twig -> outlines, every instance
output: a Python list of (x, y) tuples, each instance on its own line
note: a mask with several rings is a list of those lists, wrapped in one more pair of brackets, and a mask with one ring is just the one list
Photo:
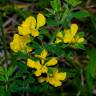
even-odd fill
[(87, 0), (86, 5), (87, 6), (89, 6), (91, 2), (91, 0)]
[(83, 70), (81, 68), (81, 82), (82, 88), (84, 85), (84, 79), (83, 74)]

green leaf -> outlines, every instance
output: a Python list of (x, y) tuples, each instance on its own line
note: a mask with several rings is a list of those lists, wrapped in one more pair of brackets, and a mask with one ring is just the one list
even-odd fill
[(54, 0), (50, 2), (51, 5), (55, 12), (57, 12), (61, 10), (61, 4), (60, 0)]
[(48, 73), (49, 75), (53, 73), (53, 72), (52, 68), (48, 68)]
[(62, 55), (64, 53), (62, 49), (58, 46), (54, 45), (46, 45), (45, 47), (50, 53), (50, 51), (58, 56)]
[(35, 50), (34, 53), (35, 54), (40, 54), (41, 53), (43, 49), (41, 48), (39, 48)]
[(32, 43), (28, 44), (28, 46), (36, 49), (40, 48), (40, 46), (38, 42), (33, 41)]
[(75, 46), (73, 47), (81, 49), (85, 49), (85, 47), (83, 43), (78, 43), (73, 45)]
[(85, 35), (85, 33), (84, 32), (80, 32), (76, 34), (80, 37), (84, 37)]
[(65, 0), (67, 3), (73, 7), (75, 7), (83, 2), (79, 0)]
[(28, 56), (27, 52), (18, 52), (17, 54), (16, 52), (17, 58), (21, 59), (25, 59), (25, 61), (28, 57)]
[(16, 67), (12, 66), (11, 66), (7, 69), (7, 73), (6, 73), (8, 77), (11, 76), (12, 76), (12, 75), (16, 69)]
[(60, 24), (58, 23), (54, 20), (48, 20), (47, 22), (48, 26), (58, 26)]
[(40, 28), (40, 34), (44, 34), (48, 33), (48, 30), (45, 28)]
[[(46, 28), (40, 28), (40, 36), (38, 38), (41, 40), (43, 40), (46, 35), (50, 40), (52, 36), (51, 34), (50, 34)], [(49, 24), (48, 26), (50, 26)]]
[(82, 11), (74, 12), (73, 11), (72, 16), (77, 19), (81, 19), (87, 17), (88, 17), (90, 16), (89, 12), (85, 10), (80, 10)]
[(61, 25), (65, 27), (68, 26), (68, 23), (71, 22), (72, 16), (70, 12), (70, 9), (68, 7), (67, 5), (62, 15), (60, 22), (60, 24), (63, 24)]

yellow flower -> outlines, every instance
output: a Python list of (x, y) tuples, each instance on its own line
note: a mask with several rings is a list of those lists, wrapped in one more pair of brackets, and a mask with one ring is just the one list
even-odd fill
[(28, 42), (29, 44), (30, 40), (29, 36), (21, 36), (17, 34), (14, 34), (13, 40), (10, 44), (10, 48), (15, 52), (22, 51), (27, 51), (28, 52), (32, 51), (32, 48), (28, 47), (27, 44)]
[(63, 41), (65, 43), (80, 43), (84, 42), (84, 38), (82, 36), (81, 38), (78, 36), (76, 34), (78, 30), (78, 25), (76, 24), (71, 24), (71, 28), (69, 29), (64, 30), (64, 32), (58, 32), (57, 37), (55, 43), (58, 43)]
[(66, 72), (58, 72), (58, 71), (57, 69), (54, 73), (49, 75), (50, 76), (45, 77), (41, 77), (38, 79), (39, 83), (42, 83), (46, 81), (47, 82), (55, 87), (61, 86), (62, 85), (62, 81), (64, 81), (66, 77)]
[(38, 62), (31, 60), (33, 59), (28, 59), (27, 61), (27, 65), (28, 67), (36, 69), (35, 73), (33, 73), (37, 76), (39, 76), (43, 73), (47, 73), (48, 69), (47, 67), (40, 64), (40, 62), (36, 61)]
[(58, 72), (58, 70), (57, 70), (51, 75), (53, 76), (48, 76), (47, 78), (47, 82), (49, 82), (49, 84), (53, 85), (55, 87), (61, 86), (62, 84), (61, 80), (62, 81), (65, 80), (66, 76), (66, 72), (62, 73), (64, 72)]
[(30, 17), (26, 18), (25, 22), (24, 20), (23, 23), (22, 22), (21, 26), (18, 26), (18, 30), (20, 35), (29, 35), (30, 34), (34, 37), (38, 36), (39, 34), (39, 33), (38, 29), (43, 26), (45, 25), (46, 21), (46, 19), (43, 14), (39, 13), (37, 16), (37, 23), (36, 20), (33, 16), (28, 16)]
[[(44, 49), (41, 53), (40, 55), (35, 55), (35, 57), (40, 58), (41, 62), (42, 66), (43, 65), (45, 61), (48, 54), (47, 50)], [(47, 66), (52, 66), (57, 64), (57, 58), (56, 57), (52, 57), (52, 58), (44, 64)]]
[(41, 53), (40, 55), (36, 55), (34, 56), (41, 59), (41, 63), (43, 64), (48, 54), (48, 52), (44, 49)]
[[(54, 57), (50, 59), (50, 60), (45, 63), (46, 58), (47, 54), (47, 51), (45, 50), (43, 50), (40, 55), (34, 55), (39, 58), (40, 58), (41, 62), (41, 65), (39, 60), (38, 62), (37, 62), (33, 60), (29, 59), (27, 61), (27, 67), (28, 65), (31, 69), (32, 68), (36, 69), (35, 74), (37, 76), (39, 76), (43, 73), (47, 73), (48, 71), (48, 67), (51, 66), (58, 64), (57, 63), (57, 59)], [(43, 60), (43, 61), (42, 62), (42, 60)]]

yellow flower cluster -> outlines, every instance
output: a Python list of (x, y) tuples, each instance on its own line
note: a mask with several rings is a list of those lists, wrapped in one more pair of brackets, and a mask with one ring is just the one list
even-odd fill
[[(56, 57), (53, 57), (46, 62), (48, 53), (46, 50), (43, 50), (40, 55), (35, 55), (35, 57), (40, 58), (40, 61), (35, 61), (31, 59), (28, 59), (27, 62), (27, 66), (30, 66), (28, 67), (33, 68), (37, 70), (33, 73), (37, 76), (38, 76), (39, 79), (38, 79), (40, 83), (45, 82), (43, 81), (49, 82), (49, 84), (53, 85), (55, 87), (61, 86), (62, 84), (61, 80), (62, 81), (65, 80), (66, 76), (66, 75), (65, 71), (64, 73), (62, 72), (58, 72), (58, 71), (57, 69), (54, 73), (53, 71), (53, 74), (48, 74), (48, 70), (50, 66), (51, 67), (57, 64), (58, 62)], [(47, 77), (43, 77), (41, 76), (43, 72), (44, 73), (48, 76)], [(41, 64), (40, 62), (41, 60)]]
[[(58, 62), (57, 58), (55, 57), (50, 57), (49, 59), (47, 50), (44, 49), (41, 53), (37, 55), (35, 53), (34, 58), (36, 58), (37, 59), (38, 57), (38, 61), (36, 61), (33, 59), (28, 58), (27, 61), (27, 66), (33, 69), (35, 69), (34, 73), (40, 83), (45, 82), (47, 82), (55, 87), (61, 86), (62, 84), (62, 80), (63, 82), (66, 78), (66, 72), (59, 72), (58, 68), (56, 66)], [(18, 26), (18, 34), (14, 34), (13, 39), (14, 40), (10, 43), (10, 47), (14, 52), (23, 51), (29, 52), (32, 51), (33, 48), (29, 47), (28, 45), (31, 41), (30, 37), (32, 36), (33, 38), (37, 36), (39, 36), (40, 32), (39, 34), (39, 28), (45, 25), (46, 21), (46, 18), (42, 15), (44, 14), (39, 13), (37, 16), (37, 19), (36, 19), (32, 16), (30, 16), (24, 20), (20, 26)], [(66, 43), (83, 43), (85, 41), (83, 37), (80, 37), (77, 33), (78, 29), (78, 25), (76, 24), (71, 24), (71, 25), (70, 29), (67, 29), (62, 32), (58, 32), (56, 36), (56, 40), (55, 43), (63, 42)], [(46, 74), (46, 76), (42, 76), (45, 74)], [(48, 71), (52, 70), (51, 71), (51, 72)]]
[(84, 38), (82, 37), (80, 37), (76, 34), (78, 30), (78, 25), (76, 24), (71, 24), (71, 28), (70, 29), (66, 29), (62, 32), (58, 32), (56, 38), (57, 36), (55, 43), (63, 42), (66, 43), (83, 43), (84, 42)]
[(33, 16), (28, 16), (30, 17), (26, 18), (26, 20), (22, 22), (23, 23), (19, 26), (18, 27), (18, 33), (20, 34), (14, 34), (13, 40), (10, 44), (10, 48), (15, 52), (21, 51), (25, 51), (29, 52), (32, 51), (32, 48), (30, 48), (26, 45), (30, 42), (30, 36), (31, 34), (34, 38), (35, 37), (39, 35), (39, 33), (38, 29), (43, 26), (44, 26), (46, 22), (46, 18), (42, 15), (44, 14), (39, 13), (37, 16), (37, 23), (36, 20)]

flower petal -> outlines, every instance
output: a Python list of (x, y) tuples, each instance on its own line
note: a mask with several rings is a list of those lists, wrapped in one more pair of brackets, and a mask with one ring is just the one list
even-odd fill
[(53, 85), (55, 87), (61, 86), (62, 84), (62, 82), (58, 80), (55, 79), (57, 78), (51, 77), (47, 77), (47, 80), (45, 81), (49, 82), (49, 84)]
[(66, 72), (62, 73), (64, 72), (58, 72), (60, 73), (55, 73), (54, 76), (55, 79), (56, 77), (56, 80), (65, 80), (66, 76)]
[(32, 29), (31, 31), (31, 35), (34, 37), (39, 36), (39, 33), (37, 29)]
[(46, 21), (46, 19), (44, 15), (40, 13), (37, 15), (37, 27), (35, 28), (39, 29), (39, 27), (41, 27), (45, 25)]
[(38, 77), (38, 82), (41, 83), (42, 83), (47, 80), (46, 79), (45, 77), (40, 77), (39, 79)]
[(20, 35), (26, 35), (30, 34), (31, 30), (30, 32), (29, 26), (18, 26), (18, 31)]
[(70, 32), (71, 30), (71, 35), (74, 36), (75, 36), (76, 32), (77, 34), (78, 29), (78, 25), (76, 24), (71, 24), (71, 28)]
[(36, 62), (30, 59), (27, 59), (27, 66), (31, 68), (36, 68), (35, 65), (36, 67), (35, 63)]
[(41, 53), (42, 54), (40, 54), (42, 58), (46, 58), (48, 53), (47, 50), (44, 49)]
[(36, 20), (33, 16), (29, 16), (25, 21), (25, 22), (30, 28), (35, 29), (36, 25)]
[(85, 39), (83, 38), (78, 38), (80, 39), (76, 42), (81, 43), (85, 41)]
[(27, 17), (25, 21), (22, 21), (24, 22), (20, 25), (22, 26), (18, 26), (18, 30), (20, 35), (26, 35), (30, 34), (32, 29), (35, 29), (36, 25), (36, 21), (34, 17), (30, 16), (28, 18)]
[(41, 57), (41, 64), (44, 64), (46, 58), (48, 53), (47, 50), (44, 49), (41, 53), (40, 55)]
[(54, 56), (53, 58), (48, 61), (45, 65), (48, 66), (52, 66), (56, 65), (58, 61), (57, 60)]
[(33, 73), (37, 76), (39, 76), (43, 73), (42, 72), (41, 70), (37, 70)]
[(65, 30), (64, 31), (65, 34), (63, 39), (64, 41), (64, 43), (71, 43), (73, 36), (71, 34), (69, 29)]
[(14, 34), (13, 40), (10, 44), (10, 48), (15, 52), (17, 52), (21, 50), (22, 48), (21, 44), (22, 46), (21, 42), (20, 37), (18, 34)]
[(56, 40), (55, 43), (57, 43), (62, 42), (63, 36), (62, 32), (58, 32), (56, 36)]
[(48, 69), (46, 66), (42, 66), (42, 73), (47, 73)]

